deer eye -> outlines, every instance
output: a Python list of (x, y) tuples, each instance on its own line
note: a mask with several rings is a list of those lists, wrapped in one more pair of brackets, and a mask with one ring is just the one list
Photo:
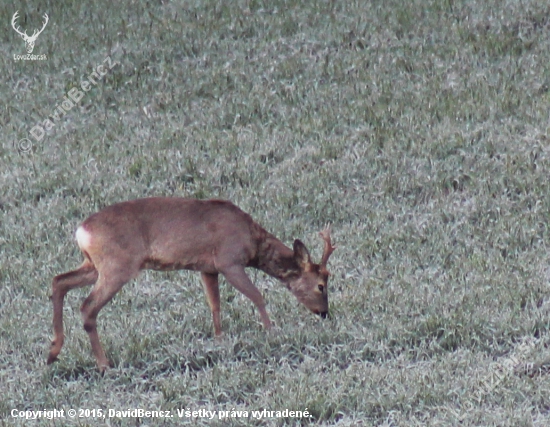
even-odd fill
[(320, 284), (318, 286), (319, 291), (322, 292), (323, 292), (324, 288), (324, 285)]

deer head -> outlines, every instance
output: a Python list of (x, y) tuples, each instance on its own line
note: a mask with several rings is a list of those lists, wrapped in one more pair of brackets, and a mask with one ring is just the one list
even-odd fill
[(12, 21), (12, 26), (17, 33), (23, 38), (26, 44), (26, 49), (29, 54), (33, 52), (35, 42), (37, 38), (45, 28), (49, 20), (48, 15), (44, 13), (44, 20), (42, 28), (39, 30), (34, 30), (33, 35), (29, 37), (26, 32), (21, 32), (17, 26), (16, 27), (16, 22), (19, 16), (17, 11), (13, 16)]
[(306, 247), (300, 240), (295, 240), (293, 246), (294, 254), (294, 258), (300, 269), (299, 275), (289, 278), (287, 285), (289, 289), (299, 301), (315, 314), (318, 314), (325, 319), (328, 315), (328, 296), (327, 289), (329, 273), (327, 269), (327, 263), (330, 256), (336, 247), (331, 244), (330, 228), (327, 226), (320, 234), (324, 242), (324, 249), (320, 264), (314, 264)]

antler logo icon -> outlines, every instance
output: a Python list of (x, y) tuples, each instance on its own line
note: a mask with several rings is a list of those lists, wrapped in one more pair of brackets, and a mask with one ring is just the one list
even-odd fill
[(33, 52), (35, 42), (38, 37), (46, 26), (49, 20), (48, 15), (44, 13), (44, 22), (42, 27), (39, 31), (35, 29), (32, 36), (28, 36), (26, 32), (21, 32), (17, 26), (16, 27), (16, 22), (19, 16), (17, 10), (12, 19), (12, 26), (15, 31), (24, 39), (26, 45), (26, 49), (29, 54)]

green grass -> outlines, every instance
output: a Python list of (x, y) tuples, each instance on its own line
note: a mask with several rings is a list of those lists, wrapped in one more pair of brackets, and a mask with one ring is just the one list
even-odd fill
[[(4, 102), (0, 117), (0, 425), (105, 425), (101, 419), (23, 421), (10, 417), (10, 410), (74, 409), (217, 410), (309, 410), (313, 418), (258, 420), (250, 418), (193, 421), (197, 425), (544, 426), (550, 424), (550, 383), (548, 379), (550, 331), (549, 174), (550, 7), (546, 1), (309, 1), (132, 1), (100, 3), (63, 0), (1, 5), (0, 93)], [(210, 314), (196, 273), (145, 273), (125, 287), (99, 315), (99, 332), (114, 369), (98, 375), (78, 310), (89, 289), (69, 293), (64, 314), (67, 339), (57, 364), (45, 366), (51, 335), (51, 277), (80, 265), (81, 258), (73, 238), (77, 224), (98, 209), (114, 202), (151, 195), (231, 199), (287, 244), (300, 237), (318, 261), (323, 246), (317, 232), (330, 221), (337, 250), (331, 259), (330, 303), (333, 319), (325, 322), (306, 312), (285, 288), (263, 274), (249, 271), (266, 298), (277, 333), (264, 333), (253, 305), (236, 291), (222, 284), (224, 340), (214, 341)], [(108, 56), (118, 63), (38, 142), (28, 135), (32, 127), (43, 120)], [(7, 23), (18, 7), (22, 29), (39, 28), (44, 11), (51, 19), (32, 52), (47, 55), (47, 61), (13, 61), (13, 55), (26, 53), (24, 43)], [(110, 419), (110, 425), (180, 425), (191, 420), (175, 419)], [(20, 138), (29, 138), (33, 146), (20, 145)]]

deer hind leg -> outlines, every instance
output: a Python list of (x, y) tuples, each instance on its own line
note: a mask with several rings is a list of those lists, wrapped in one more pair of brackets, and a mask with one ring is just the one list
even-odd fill
[(68, 291), (72, 289), (92, 285), (97, 281), (98, 273), (94, 266), (89, 261), (85, 261), (79, 269), (62, 274), (54, 277), (52, 285), (53, 318), (54, 338), (52, 341), (47, 363), (50, 364), (54, 362), (59, 354), (63, 345), (64, 340), (63, 317), (63, 306), (64, 298)]
[(220, 298), (218, 277), (217, 273), (213, 274), (201, 272), (201, 277), (207, 298), (208, 303), (212, 312), (214, 328), (214, 332), (216, 337), (220, 337), (222, 335), (220, 315)]
[(103, 372), (111, 366), (101, 345), (97, 331), (97, 316), (99, 312), (127, 282), (137, 275), (139, 268), (121, 268), (113, 263), (114, 268), (107, 271), (101, 271), (99, 275), (99, 279), (89, 295), (83, 303), (80, 310), (82, 315), (84, 328), (89, 337), (93, 353), (95, 357), (99, 370)]
[(230, 284), (247, 297), (253, 302), (259, 311), (262, 322), (266, 329), (271, 329), (271, 322), (265, 307), (265, 302), (263, 297), (259, 291), (248, 277), (243, 267), (238, 265), (237, 266), (233, 266), (226, 270), (222, 271), (222, 273)]

